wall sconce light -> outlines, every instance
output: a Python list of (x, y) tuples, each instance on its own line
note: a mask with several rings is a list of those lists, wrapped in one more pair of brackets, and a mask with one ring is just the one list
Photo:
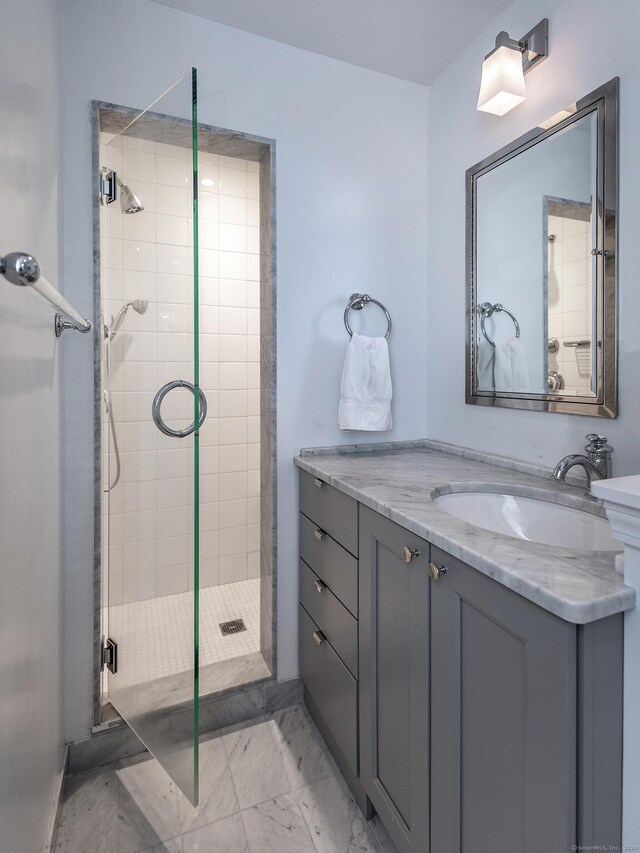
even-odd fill
[(477, 106), (478, 110), (502, 116), (526, 99), (524, 75), (548, 56), (548, 19), (545, 18), (518, 41), (510, 38), (507, 32), (503, 31), (497, 35), (495, 48), (485, 58), (482, 68), (481, 86)]

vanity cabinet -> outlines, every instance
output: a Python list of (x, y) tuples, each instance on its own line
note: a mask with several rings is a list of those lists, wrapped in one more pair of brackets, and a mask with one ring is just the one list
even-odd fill
[(427, 571), (430, 547), (427, 542), (366, 507), (360, 507), (360, 706), (361, 783), (401, 853), (429, 851), (430, 775), (429, 711), (430, 587)]
[(447, 569), (431, 587), (431, 853), (488, 849), (495, 853), (539, 853), (575, 849), (621, 849), (622, 683), (623, 618), (620, 614), (581, 626), (566, 622), (439, 549), (431, 547), (431, 562)]
[(370, 818), (372, 811), (359, 779), (359, 705), (358, 604), (358, 503), (325, 482), (300, 471), (299, 553), (299, 666), (304, 685), (305, 702), (363, 812)]
[[(377, 810), (400, 853), (547, 853), (571, 850), (572, 846), (621, 846), (622, 686), (622, 613), (581, 626), (567, 622), (339, 491), (301, 471), (300, 560), (300, 666), (307, 705), (366, 816)], [(347, 534), (345, 519), (353, 526)]]
[(564, 851), (576, 843), (577, 655), (577, 627), (558, 618), (435, 547), (431, 555), (433, 563), (447, 569), (431, 587), (431, 703), (432, 853), (468, 850), (489, 850), (493, 853)]

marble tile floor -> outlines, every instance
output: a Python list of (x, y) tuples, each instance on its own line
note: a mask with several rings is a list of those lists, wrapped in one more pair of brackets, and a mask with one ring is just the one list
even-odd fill
[(61, 853), (395, 853), (395, 849), (378, 818), (366, 823), (305, 707), (298, 704), (266, 716), (203, 736), (200, 745), (200, 805), (195, 810), (160, 766), (146, 754), (67, 777), (55, 849)]

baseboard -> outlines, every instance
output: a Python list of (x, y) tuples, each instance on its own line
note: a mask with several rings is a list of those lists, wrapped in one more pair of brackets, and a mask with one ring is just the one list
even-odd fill
[(66, 775), (69, 751), (68, 746), (64, 746), (64, 757), (61, 770), (59, 772), (51, 805), (48, 825), (43, 848), (43, 853), (51, 853), (55, 850), (57, 839), (57, 834), (61, 811), (64, 782)]

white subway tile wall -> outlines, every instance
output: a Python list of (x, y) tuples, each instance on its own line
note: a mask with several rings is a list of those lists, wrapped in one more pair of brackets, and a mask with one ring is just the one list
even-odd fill
[(593, 293), (592, 284), (591, 225), (590, 221), (550, 215), (548, 219), (548, 234), (553, 237), (548, 246), (548, 328), (549, 338), (558, 338), (559, 348), (557, 353), (549, 353), (549, 370), (559, 372), (564, 379), (566, 393), (587, 394), (591, 391), (593, 347), (576, 347), (564, 346), (565, 342), (593, 339), (592, 324), (593, 310), (592, 305)]
[[(121, 454), (121, 480), (110, 494), (110, 516), (104, 500), (103, 541), (109, 550), (109, 597), (111, 606), (188, 592), (192, 573), (192, 448), (160, 433), (151, 420), (151, 403), (158, 387), (175, 378), (193, 379), (192, 199), (189, 150), (178, 147), (124, 137), (120, 147), (107, 144), (111, 135), (101, 133), (101, 166), (113, 168), (144, 202), (143, 212), (124, 216), (117, 205), (101, 208), (103, 310), (106, 323), (127, 300), (144, 299), (150, 304), (143, 315), (129, 309), (123, 325), (111, 344), (111, 402)], [(257, 163), (206, 153), (199, 153), (200, 384), (207, 398), (208, 414), (200, 434), (200, 587), (211, 587), (259, 577), (260, 426), (259, 421), (259, 188)], [(164, 399), (162, 412), (169, 425), (178, 427), (192, 421), (193, 405), (191, 394), (178, 388)], [(103, 411), (103, 482), (108, 487), (110, 447), (112, 480), (116, 472), (107, 416)]]

